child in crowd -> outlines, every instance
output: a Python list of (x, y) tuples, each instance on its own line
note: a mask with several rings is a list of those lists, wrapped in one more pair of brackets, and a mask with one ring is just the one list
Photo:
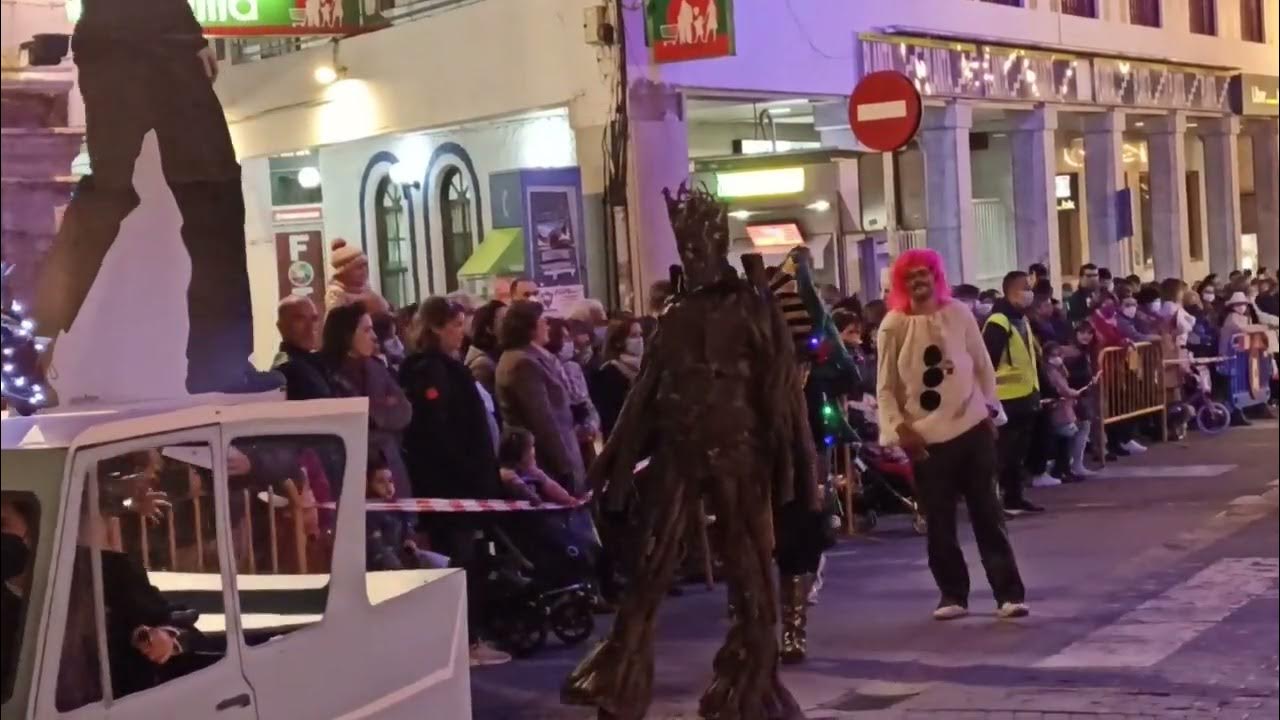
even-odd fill
[[(416, 542), (411, 521), (407, 520), (405, 513), (390, 511), (370, 511), (367, 515), (366, 526), (367, 538), (366, 543), (367, 569), (371, 571), (411, 569), (437, 569), (447, 567), (449, 559), (436, 553), (421, 550)], [(389, 502), (395, 499), (395, 488), (390, 467), (381, 453), (371, 448), (367, 471), (366, 499), (377, 502)]]
[(535, 503), (545, 502), (562, 505), (571, 505), (576, 501), (566, 490), (537, 467), (534, 435), (528, 431), (518, 428), (509, 428), (503, 433), (498, 452), (501, 479), (504, 487), (512, 499), (525, 500)]
[(369, 267), (367, 255), (358, 248), (350, 245), (342, 238), (336, 238), (331, 242), (329, 260), (333, 275), (326, 289), (325, 302), (326, 311), (360, 302), (372, 316), (390, 312), (391, 308), (385, 298), (378, 294), (369, 284)]
[[(1072, 387), (1063, 347), (1055, 341), (1049, 341), (1043, 345), (1043, 353), (1046, 363), (1044, 374), (1056, 397), (1047, 409), (1052, 430), (1055, 437), (1054, 467), (1050, 476), (1059, 482), (1074, 482), (1083, 478), (1074, 471), (1083, 467), (1083, 452), (1088, 439), (1090, 424), (1087, 419), (1082, 421), (1076, 407), (1087, 388)], [(1079, 461), (1075, 454), (1079, 449)]]

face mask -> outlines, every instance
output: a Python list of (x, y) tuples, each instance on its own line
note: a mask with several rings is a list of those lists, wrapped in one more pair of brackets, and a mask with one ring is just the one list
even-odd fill
[(1049, 359), (1049, 363), (1056, 367), (1061, 367), (1064, 362), (1062, 357), (1058, 356), (1054, 356)]
[(567, 362), (573, 360), (574, 356), (574, 349), (571, 343), (565, 342), (561, 347), (558, 353), (558, 356), (561, 361)]
[(1121, 311), (1124, 317), (1132, 319), (1137, 316), (1137, 306), (1125, 306)]
[(1009, 298), (1014, 305), (1021, 308), (1026, 308), (1030, 306), (1033, 300), (1033, 294), (1029, 291), (1024, 290), (1016, 293)]
[(1211, 292), (1206, 292), (1201, 295), (1202, 300), (1207, 303), (1213, 303), (1216, 297), (1215, 293)]
[(21, 574), (26, 568), (29, 551), (26, 545), (18, 535), (3, 532), (0, 536), (0, 570), (3, 574), (0, 582), (8, 580)]
[(1100, 288), (1108, 292), (1111, 292), (1113, 288), (1113, 282), (1109, 280), (1105, 281), (1100, 282)]
[(1148, 304), (1148, 308), (1150, 312), (1155, 313), (1159, 313), (1161, 308), (1161, 301), (1153, 301)]
[(1247, 306), (1241, 305), (1236, 305), (1231, 308), (1233, 312), (1238, 315), (1247, 315)]
[(993, 309), (993, 303), (978, 303), (975, 307), (975, 311), (980, 314), (990, 314)]
[(404, 346), (401, 340), (397, 337), (393, 337), (384, 343), (384, 351), (388, 356), (396, 358), (404, 357)]
[(593, 356), (593, 349), (589, 346), (576, 351), (575, 358), (581, 364), (585, 366), (590, 362)]
[(644, 350), (644, 342), (642, 338), (635, 337), (626, 339), (625, 348), (626, 354), (638, 357), (642, 357)]

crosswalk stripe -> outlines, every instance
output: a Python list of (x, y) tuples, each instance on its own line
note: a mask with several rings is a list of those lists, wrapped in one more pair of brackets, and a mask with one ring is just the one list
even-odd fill
[(1142, 604), (1113, 623), (1097, 630), (1058, 653), (1036, 663), (1041, 668), (1092, 667), (1127, 668), (1145, 668), (1156, 664), (1254, 599), (1272, 592), (1280, 572), (1280, 562), (1275, 558), (1224, 558), (1202, 570), (1189, 580)]

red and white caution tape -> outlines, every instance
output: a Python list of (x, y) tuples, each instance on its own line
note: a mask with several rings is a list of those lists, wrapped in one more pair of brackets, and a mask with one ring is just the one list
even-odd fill
[[(529, 501), (478, 499), (412, 498), (380, 502), (369, 501), (364, 504), (367, 511), (406, 512), (502, 512), (571, 510), (587, 504), (592, 497), (589, 495), (569, 505), (546, 503), (535, 504)], [(319, 508), (336, 509), (336, 503), (320, 503)]]

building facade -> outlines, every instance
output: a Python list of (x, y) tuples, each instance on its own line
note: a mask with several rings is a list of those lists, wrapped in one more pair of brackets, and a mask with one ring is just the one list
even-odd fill
[[(762, 252), (768, 261), (800, 242), (813, 248), (821, 281), (867, 295), (879, 294), (882, 269), (902, 247), (929, 246), (944, 254), (952, 279), (991, 287), (1007, 270), (1043, 261), (1058, 280), (1070, 280), (1083, 261), (1147, 277), (1195, 277), (1248, 265), (1276, 267), (1278, 242), (1277, 77), (1280, 73), (1280, 0), (805, 0), (721, 0), (733, 20), (716, 30), (731, 37), (732, 56), (655, 64), (655, 46), (680, 35), (646, 39), (644, 4), (583, 0), (388, 0), (378, 5), (392, 26), (338, 41), (218, 41), (225, 63), (217, 85), (244, 170), (259, 361), (275, 349), (274, 305), (313, 277), (289, 271), (304, 259), (322, 280), (325, 248), (337, 236), (361, 245), (370, 256), (375, 284), (398, 304), (455, 290), (500, 297), (506, 278), (532, 273), (554, 289), (546, 299), (564, 303), (582, 293), (635, 309), (676, 257), (661, 190), (691, 179), (708, 184), (730, 202), (735, 252)], [(864, 74), (887, 68), (914, 80), (926, 102), (922, 128), (910, 146), (892, 155), (867, 151), (850, 132), (846, 98)], [(678, 0), (699, 14), (708, 12), (710, 0)]]

